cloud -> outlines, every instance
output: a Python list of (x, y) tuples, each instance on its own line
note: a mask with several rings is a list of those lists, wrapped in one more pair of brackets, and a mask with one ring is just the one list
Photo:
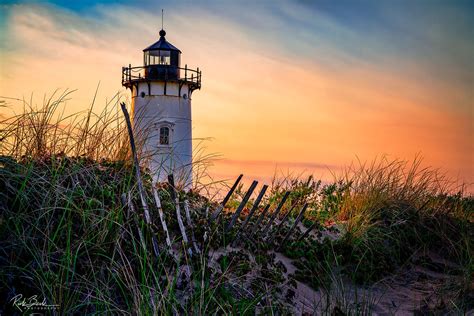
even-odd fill
[[(452, 21), (459, 12), (454, 9), (442, 24), (451, 21), (442, 32), (422, 28), (429, 22), (402, 17), (401, 12), (390, 12), (378, 7), (377, 19), (388, 21), (377, 29), (370, 23), (363, 23), (352, 16), (344, 20), (334, 14), (331, 8), (323, 10), (292, 2), (263, 2), (246, 9), (237, 4), (211, 2), (198, 7), (179, 4), (167, 11), (165, 22), (168, 40), (183, 51), (183, 62), (203, 70), (203, 89), (193, 94), (194, 137), (214, 137), (208, 150), (220, 153), (256, 173), (270, 170), (261, 166), (265, 161), (273, 168), (272, 161), (288, 162), (288, 167), (318, 169), (317, 161), (324, 165), (339, 166), (350, 163), (356, 154), (364, 160), (384, 153), (410, 160), (418, 151), (425, 155), (427, 164), (448, 168), (453, 176), (460, 171), (467, 181), (473, 181), (472, 157), (473, 145), (472, 89), (468, 88), (472, 77), (469, 73), (474, 54), (468, 55), (472, 48), (463, 36), (456, 38), (452, 32), (463, 29), (464, 20)], [(120, 87), (121, 67), (129, 64), (140, 65), (142, 60), (141, 50), (158, 39), (161, 8), (154, 2), (142, 2), (133, 6), (110, 4), (97, 6), (85, 13), (44, 4), (10, 6), (6, 31), (7, 45), (2, 50), (0, 82), (0, 95), (20, 98), (24, 95), (50, 93), (57, 88), (79, 88), (67, 106), (70, 113), (89, 107), (97, 84), (100, 80), (99, 101), (112, 96), (119, 90), (125, 99), (129, 92)], [(435, 11), (428, 21), (438, 18), (442, 13)]]

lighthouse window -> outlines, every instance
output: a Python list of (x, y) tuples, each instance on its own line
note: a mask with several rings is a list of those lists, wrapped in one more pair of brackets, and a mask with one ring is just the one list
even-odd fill
[(144, 57), (146, 65), (170, 65), (170, 51), (154, 50), (156, 51), (151, 51), (145, 52), (145, 57)]
[(170, 52), (168, 51), (160, 51), (159, 62), (160, 65), (169, 65), (170, 63)]
[(160, 130), (160, 145), (169, 145), (169, 127), (161, 127)]

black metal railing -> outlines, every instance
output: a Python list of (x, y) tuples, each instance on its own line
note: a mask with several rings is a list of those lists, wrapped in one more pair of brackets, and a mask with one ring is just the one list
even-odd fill
[(189, 69), (186, 64), (185, 67), (180, 67), (165, 65), (150, 65), (146, 66), (132, 67), (130, 65), (127, 67), (122, 67), (122, 85), (128, 87), (132, 85), (133, 83), (143, 81), (155, 80), (174, 81), (183, 82), (189, 85), (194, 89), (200, 89), (202, 73), (199, 69)]

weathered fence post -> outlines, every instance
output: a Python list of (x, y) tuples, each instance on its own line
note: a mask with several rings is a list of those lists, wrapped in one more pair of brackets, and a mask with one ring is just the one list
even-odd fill
[(275, 211), (272, 215), (269, 221), (265, 227), (262, 232), (262, 236), (265, 237), (277, 215), (278, 215), (287, 199), (290, 193), (288, 190), (284, 195), (280, 203)]
[(198, 254), (201, 252), (197, 245), (196, 240), (194, 233), (194, 225), (193, 225), (191, 217), (189, 208), (189, 204), (188, 200), (185, 200), (184, 202), (185, 216), (186, 214), (187, 223), (191, 231), (191, 240), (194, 248), (197, 254)]
[(278, 250), (280, 250), (286, 242), (289, 237), (294, 229), (297, 225), (303, 216), (308, 206), (308, 203), (306, 203), (303, 207), (296, 219), (293, 225), (290, 229), (286, 235), (278, 248)]
[(281, 229), (295, 207), (296, 207), (297, 203), (297, 202), (293, 204), (290, 209), (284, 216), (281, 220), (276, 229), (274, 233), (270, 236), (269, 237), (268, 242), (271, 243), (278, 234)]
[[(174, 178), (172, 174), (168, 175), (168, 181), (170, 188), (170, 192), (171, 198), (175, 203), (176, 212), (178, 223), (183, 239), (183, 241), (185, 245), (185, 247), (188, 247), (189, 242), (186, 233), (182, 218), (180, 211), (179, 197), (177, 193), (176, 192), (174, 182)], [(192, 250), (189, 246), (188, 251), (188, 252), (191, 258), (192, 256)]]
[[(124, 102), (122, 102), (121, 107), (124, 114), (127, 126), (130, 141), (135, 168), (136, 172), (136, 176), (140, 197), (145, 216), (146, 223), (151, 226), (151, 220), (149, 212), (149, 208), (146, 199), (145, 190), (144, 190), (142, 181), (141, 176), (140, 167), (138, 157), (136, 150), (134, 138), (129, 114), (127, 110)], [(157, 242), (155, 236), (152, 236), (152, 240), (154, 252), (156, 256), (159, 256), (159, 250)]]
[(250, 237), (254, 234), (268, 211), (269, 210), (270, 204), (267, 204), (264, 209), (261, 213), (258, 219), (255, 224), (254, 224), (252, 229), (249, 235)]
[(234, 226), (237, 219), (248, 201), (254, 190), (258, 182), (254, 180), (251, 185), (241, 202), (237, 209), (234, 213), (229, 224), (228, 225), (226, 229), (226, 232), (230, 231), (233, 226)]
[(241, 227), (239, 229), (234, 240), (234, 242), (237, 240), (240, 235), (241, 232), (245, 230), (246, 227), (253, 215), (257, 209), (268, 187), (267, 185), (264, 185), (261, 190), (254, 203), (251, 210), (248, 215)]
[(312, 230), (317, 226), (318, 226), (319, 223), (315, 221), (300, 237), (299, 239), (298, 237), (298, 241), (300, 241), (307, 237)]
[(227, 194), (222, 202), (213, 214), (211, 215), (210, 222), (211, 223), (217, 218), (220, 213), (224, 208), (230, 198), (237, 187), (243, 176), (241, 173)]
[(163, 212), (160, 198), (158, 193), (155, 187), (155, 183), (153, 183), (152, 188), (153, 193), (156, 206), (158, 210), (160, 219), (162, 226), (164, 233), (165, 231), (166, 242), (168, 246), (170, 252), (172, 253), (172, 247), (170, 238), (167, 226)]
[(121, 197), (122, 205), (127, 208), (128, 212), (127, 211), (128, 215), (133, 217), (133, 219), (135, 226), (136, 226), (140, 241), (142, 247), (146, 254), (147, 252), (146, 245), (141, 231), (140, 226), (137, 219), (137, 215), (133, 206), (133, 204), (130, 192), (128, 192), (128, 194), (123, 193)]

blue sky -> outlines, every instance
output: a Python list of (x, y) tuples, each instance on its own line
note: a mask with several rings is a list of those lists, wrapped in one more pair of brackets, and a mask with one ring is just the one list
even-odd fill
[[(474, 1), (405, 0), (369, 1), (112, 1), (8, 1), (2, 1), (0, 9), (0, 96), (21, 97), (33, 93), (41, 95), (62, 87), (79, 89), (69, 108), (79, 109), (87, 103), (100, 80), (103, 99), (119, 91), (127, 96), (119, 81), (121, 66), (141, 62), (141, 50), (156, 41), (161, 24), (161, 8), (165, 10), (165, 26), (168, 40), (183, 51), (183, 61), (203, 69), (203, 89), (195, 95), (193, 110), (196, 136), (215, 138), (209, 148), (231, 160), (252, 162), (277, 160), (280, 165), (290, 166), (315, 165), (348, 165), (356, 156), (364, 160), (382, 154), (408, 159), (421, 152), (432, 165), (449, 169), (449, 174), (474, 181), (473, 161)], [(241, 130), (242, 136), (236, 139), (228, 131)], [(287, 153), (279, 156), (283, 143)]]

